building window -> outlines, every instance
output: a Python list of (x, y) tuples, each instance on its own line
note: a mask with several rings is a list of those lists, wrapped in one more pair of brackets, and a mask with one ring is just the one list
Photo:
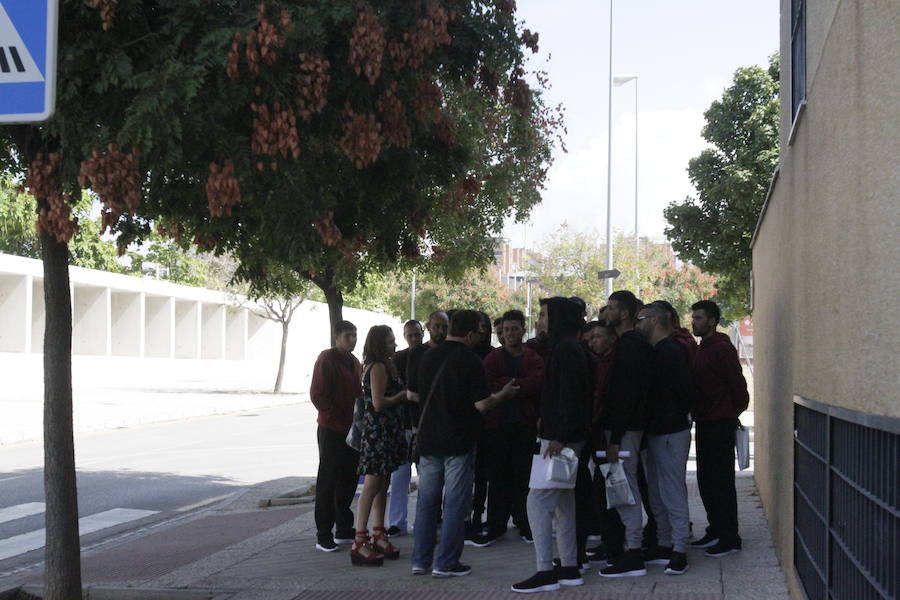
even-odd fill
[(900, 419), (876, 416), (826, 405), (795, 396), (794, 411), (794, 565), (807, 598), (814, 600), (836, 599), (887, 600), (897, 598), (900, 593), (900, 469)]
[(806, 21), (805, 0), (792, 0), (791, 5), (791, 87), (792, 121), (796, 118), (802, 102), (806, 100)]

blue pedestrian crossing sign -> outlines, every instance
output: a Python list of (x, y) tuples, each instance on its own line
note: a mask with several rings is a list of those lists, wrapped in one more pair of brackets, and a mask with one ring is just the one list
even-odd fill
[(24, 123), (44, 121), (53, 114), (55, 101), (57, 25), (58, 0), (0, 0), (0, 123)]

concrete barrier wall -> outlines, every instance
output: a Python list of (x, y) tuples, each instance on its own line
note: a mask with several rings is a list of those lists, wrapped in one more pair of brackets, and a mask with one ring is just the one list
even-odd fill
[[(282, 325), (259, 316), (253, 304), (221, 292), (178, 285), (167, 282), (70, 267), (73, 304), (73, 380), (80, 389), (165, 389), (267, 391), (274, 385), (281, 343)], [(0, 380), (12, 383), (0, 392), (0, 398), (41, 398), (44, 319), (43, 274), (41, 261), (0, 254)], [(307, 392), (312, 369), (318, 353), (329, 345), (329, 318), (326, 304), (305, 300), (295, 313), (289, 331), (283, 388), (284, 392)], [(357, 325), (360, 337), (355, 354), (360, 358), (365, 337), (370, 326), (383, 323), (394, 328), (399, 347), (403, 347), (402, 322), (387, 315), (345, 307), (343, 316)]]

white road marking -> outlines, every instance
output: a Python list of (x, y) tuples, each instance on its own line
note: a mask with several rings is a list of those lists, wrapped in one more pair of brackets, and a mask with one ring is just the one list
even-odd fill
[(45, 512), (45, 504), (38, 502), (31, 502), (0, 509), (0, 523), (6, 522)]
[[(81, 536), (131, 521), (140, 519), (157, 513), (157, 511), (134, 509), (116, 508), (79, 519), (79, 532)], [(45, 545), (45, 529), (40, 529), (5, 539), (0, 541), (0, 560), (8, 558), (41, 548)]]

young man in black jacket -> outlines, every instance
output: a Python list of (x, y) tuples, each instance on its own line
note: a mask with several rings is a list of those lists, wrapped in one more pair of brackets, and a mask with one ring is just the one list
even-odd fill
[[(539, 432), (540, 450), (545, 456), (558, 455), (566, 446), (579, 455), (588, 435), (592, 414), (593, 375), (587, 353), (576, 336), (584, 322), (581, 307), (568, 298), (554, 297), (542, 302), (547, 318), (547, 329), (551, 346), (541, 395)], [(527, 501), (528, 520), (532, 531), (538, 572), (533, 576), (512, 586), (512, 590), (518, 592), (533, 592), (559, 589), (560, 585), (583, 585), (577, 559), (575, 497), (573, 488), (536, 489), (531, 488)], [(558, 570), (553, 567), (553, 522), (556, 515), (556, 539), (561, 566)]]
[(605, 317), (608, 325), (615, 328), (618, 338), (614, 360), (611, 370), (602, 419), (607, 428), (607, 458), (610, 463), (618, 462), (620, 450), (629, 452), (629, 456), (620, 458), (636, 504), (616, 507), (626, 530), (626, 551), (615, 563), (601, 570), (599, 575), (608, 577), (643, 576), (646, 572), (641, 550), (643, 517), (642, 503), (637, 476), (638, 463), (644, 424), (644, 414), (652, 348), (643, 336), (634, 329), (634, 323), (642, 304), (630, 291), (619, 290), (609, 296)]
[(673, 337), (668, 301), (656, 301), (646, 306), (640, 311), (636, 328), (653, 346), (653, 350), (645, 431), (648, 449), (644, 459), (651, 508), (656, 520), (658, 543), (656, 547), (646, 549), (644, 561), (651, 564), (666, 564), (666, 574), (681, 575), (688, 569), (686, 553), (690, 535), (689, 514), (686, 481), (686, 466), (691, 440), (689, 414), (695, 395), (687, 349)]

